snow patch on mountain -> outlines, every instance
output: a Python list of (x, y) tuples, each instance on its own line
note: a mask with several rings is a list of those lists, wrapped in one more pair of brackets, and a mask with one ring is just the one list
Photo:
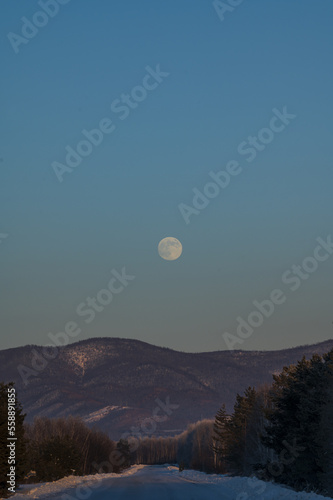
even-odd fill
[(101, 408), (101, 409), (91, 413), (83, 418), (83, 420), (87, 423), (96, 422), (104, 418), (112, 412), (123, 411), (121, 410), (131, 409), (131, 407), (125, 406), (108, 406)]
[(96, 345), (92, 344), (76, 344), (72, 346), (67, 346), (66, 350), (63, 350), (61, 354), (62, 358), (76, 371), (83, 375), (88, 368), (98, 366), (101, 362), (105, 362), (105, 358), (115, 358), (119, 357), (119, 352), (111, 345), (103, 345), (102, 349), (100, 345)]

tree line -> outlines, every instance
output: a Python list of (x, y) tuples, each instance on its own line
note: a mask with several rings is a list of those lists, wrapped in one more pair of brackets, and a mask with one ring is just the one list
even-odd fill
[(248, 387), (243, 395), (237, 394), (232, 414), (228, 414), (224, 403), (217, 413), (214, 421), (206, 420), (190, 425), (188, 429), (180, 435), (172, 438), (147, 438), (140, 441), (134, 459), (134, 463), (178, 463), (181, 468), (190, 468), (204, 471), (236, 475), (255, 476), (264, 480), (277, 482), (288, 485), (298, 490), (316, 491), (333, 496), (333, 350), (323, 356), (315, 355), (308, 361), (304, 357), (297, 364), (284, 367), (281, 373), (273, 376), (273, 384), (258, 388)]
[[(95, 429), (91, 429), (79, 418), (74, 417), (51, 419), (43, 417), (36, 418), (32, 424), (24, 424), (25, 415), (20, 404), (16, 399), (16, 465), (15, 475), (16, 485), (32, 482), (49, 482), (58, 480), (66, 476), (75, 475), (81, 476), (105, 472), (119, 473), (130, 465), (130, 457), (129, 444), (123, 440), (116, 442), (112, 441), (107, 434)], [(6, 498), (11, 495), (7, 483), (9, 471), (8, 453), (7, 398), (8, 391), (14, 384), (1, 384), (0, 385), (0, 496)]]
[[(17, 482), (28, 481), (29, 472), (34, 471), (33, 481), (52, 481), (68, 475), (83, 475), (101, 472), (120, 472), (132, 464), (178, 464), (180, 469), (189, 468), (211, 473), (254, 476), (264, 480), (271, 480), (288, 485), (298, 490), (310, 490), (333, 496), (333, 422), (331, 417), (333, 408), (333, 349), (323, 356), (315, 355), (308, 361), (304, 357), (295, 365), (284, 367), (281, 373), (273, 376), (273, 384), (258, 388), (248, 387), (241, 396), (237, 393), (232, 413), (228, 413), (223, 403), (214, 420), (203, 420), (190, 425), (182, 434), (172, 437), (150, 437), (114, 442), (103, 432), (87, 427), (85, 423), (74, 417), (53, 419), (36, 418), (33, 424), (24, 424), (24, 414), (18, 401), (16, 405), (17, 418), (16, 431), (19, 438)], [(7, 390), (14, 384), (0, 384), (0, 493), (5, 497), (8, 468), (6, 444), (7, 434)]]
[(316, 491), (333, 496), (333, 422), (331, 417), (333, 408), (333, 350), (323, 356), (315, 355), (309, 360), (303, 359), (296, 364), (285, 367), (279, 375), (273, 375), (273, 385), (256, 390), (250, 387), (246, 390), (243, 396), (237, 395), (232, 415), (228, 415), (223, 404), (216, 416), (214, 426), (214, 450), (218, 459), (218, 467), (220, 471), (236, 474), (253, 475), (265, 480), (273, 480), (290, 486), (298, 490)]

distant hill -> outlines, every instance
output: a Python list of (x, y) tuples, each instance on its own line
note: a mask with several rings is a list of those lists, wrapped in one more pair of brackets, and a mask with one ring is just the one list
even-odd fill
[[(47, 366), (35, 376), (29, 377), (29, 384), (25, 386), (18, 372), (18, 366), (23, 365), (31, 368), (32, 349), (41, 354), (43, 348), (36, 346), (28, 346), (0, 351), (0, 381), (15, 381), (19, 398), (30, 422), (35, 416), (55, 417), (73, 415), (82, 417), (90, 424), (107, 431), (113, 439), (118, 439), (123, 432), (133, 433), (133, 427), (141, 428), (143, 436), (153, 430), (154, 435), (172, 435), (182, 430), (190, 423), (203, 418), (212, 418), (223, 402), (232, 410), (236, 393), (241, 393), (249, 385), (257, 387), (272, 380), (272, 373), (278, 373), (284, 366), (297, 362), (304, 355), (309, 359), (314, 353), (323, 354), (333, 348), (333, 340), (311, 345), (277, 351), (221, 351), (202, 353), (185, 353), (155, 346), (137, 340), (114, 338), (93, 338), (60, 348), (57, 357), (49, 362)], [(172, 405), (179, 405), (177, 409), (164, 413), (163, 406), (167, 397)], [(164, 416), (164, 420), (154, 423), (151, 418)]]

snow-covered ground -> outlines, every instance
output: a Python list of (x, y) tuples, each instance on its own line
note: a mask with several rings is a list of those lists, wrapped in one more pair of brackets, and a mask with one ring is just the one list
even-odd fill
[(311, 493), (296, 492), (288, 488), (254, 479), (238, 477), (233, 478), (220, 475), (208, 475), (204, 473), (191, 470), (187, 470), (180, 473), (177, 467), (170, 465), (157, 466), (137, 465), (120, 474), (99, 474), (92, 476), (79, 477), (71, 476), (52, 483), (45, 483), (21, 487), (11, 499), (15, 500), (32, 499), (45, 500), (49, 499), (56, 500), (104, 500), (108, 499), (117, 500), (188, 500), (248, 500), (252, 499), (265, 500), (323, 500), (325, 497)]

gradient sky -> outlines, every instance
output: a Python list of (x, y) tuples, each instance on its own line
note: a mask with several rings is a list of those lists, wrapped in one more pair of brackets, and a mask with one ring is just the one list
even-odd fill
[[(1, 219), (0, 233), (1, 289), (1, 348), (48, 343), (48, 332), (59, 333), (68, 321), (77, 321), (82, 331), (74, 341), (103, 336), (134, 338), (157, 345), (190, 352), (227, 349), (222, 333), (236, 334), (237, 316), (245, 318), (254, 310), (253, 300), (263, 301), (277, 287), (285, 292), (286, 300), (238, 349), (276, 349), (322, 341), (332, 337), (332, 286), (333, 254), (294, 292), (280, 280), (283, 273), (313, 254), (317, 238), (332, 235), (332, 93), (333, 3), (329, 0), (246, 0), (220, 20), (211, 1), (95, 0), (70, 1), (27, 43), (20, 45), (16, 54), (6, 34), (12, 32), (21, 35), (23, 16), (31, 20), (40, 7), (37, 2), (12, 0), (3, 7), (0, 20), (2, 73), (1, 106), (2, 113), (0, 161)], [(223, 170), (231, 159), (238, 161), (243, 171), (187, 225), (179, 212), (179, 203), (192, 204), (193, 188), (201, 190), (209, 180), (209, 172)], [(74, 148), (84, 137), (80, 131), (94, 129), (107, 116), (116, 127), (60, 184), (51, 166), (54, 161), (64, 162), (66, 145)], [(123, 269), (136, 278), (87, 325), (75, 310), (88, 296), (93, 297), (110, 281), (112, 269)], [(273, 108), (283, 109), (297, 116), (249, 163), (237, 150), (239, 144), (269, 125)], [(161, 71), (170, 73), (123, 121), (110, 107), (112, 102), (142, 83), (147, 67), (155, 68), (159, 63)], [(173, 263), (161, 259), (157, 251), (158, 241), (167, 236), (177, 237), (183, 245), (183, 255)]]

